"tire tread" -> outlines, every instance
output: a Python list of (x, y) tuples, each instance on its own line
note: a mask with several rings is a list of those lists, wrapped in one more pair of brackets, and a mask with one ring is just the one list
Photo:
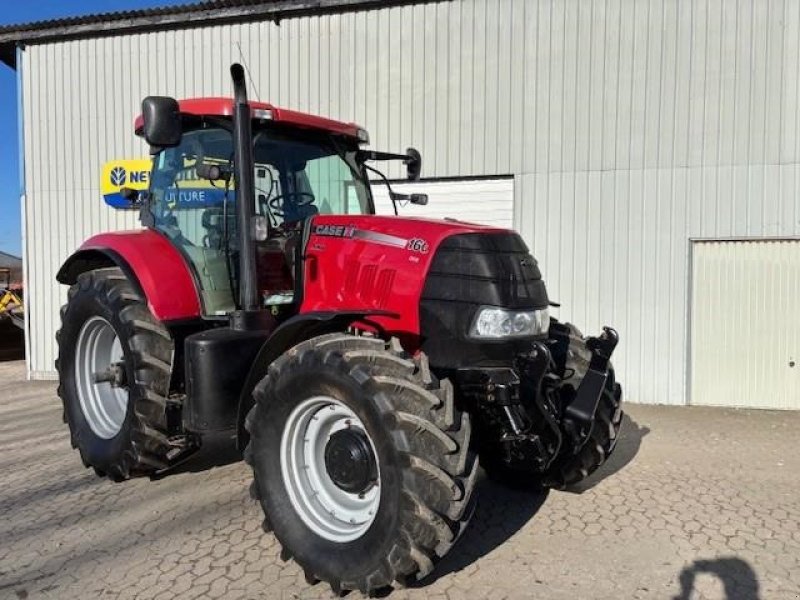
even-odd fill
[[(167, 453), (171, 447), (167, 435), (166, 411), (173, 343), (168, 330), (150, 312), (145, 301), (119, 267), (112, 267), (88, 271), (79, 275), (76, 282), (69, 290), (67, 303), (60, 310), (62, 325), (69, 320), (71, 303), (79, 292), (95, 293), (102, 302), (118, 315), (130, 342), (130, 352), (137, 391), (134, 397), (129, 446), (121, 454), (116, 464), (97, 466), (89, 464), (82, 452), (82, 460), (87, 467), (93, 467), (98, 476), (120, 481), (132, 476), (148, 474), (168, 467)], [(58, 386), (58, 394), (62, 401), (65, 418), (68, 413), (67, 404), (71, 401), (62, 384)], [(59, 331), (57, 335), (60, 357), (66, 352), (73, 352)], [(81, 450), (80, 433), (70, 424), (72, 446)], [(63, 360), (55, 361), (60, 380), (64, 381)]]
[[(361, 577), (353, 581), (331, 580), (327, 582), (335, 593), (350, 590), (372, 593), (393, 583), (422, 578), (431, 572), (436, 562), (452, 547), (473, 513), (466, 508), (474, 502), (473, 494), (478, 465), (476, 455), (470, 450), (471, 426), (468, 414), (456, 411), (452, 386), (448, 381), (439, 381), (432, 375), (426, 356), (408, 357), (396, 339), (385, 342), (378, 338), (345, 334), (329, 334), (300, 343), (275, 361), (254, 391), (256, 402), (246, 419), (246, 428), (252, 434), (244, 458), (252, 465), (257, 456), (252, 447), (262, 405), (268, 401), (267, 392), (293, 364), (303, 364), (315, 357), (326, 365), (348, 373), (371, 394), (384, 417), (397, 449), (407, 462), (403, 472), (404, 500), (401, 504), (400, 536), (395, 540), (387, 557), (375, 561)], [(301, 564), (307, 575), (315, 581), (322, 578), (308, 565)], [(260, 501), (260, 484), (255, 480), (250, 492)]]
[[(616, 383), (613, 367), (609, 367), (608, 379), (598, 404), (589, 438), (581, 449), (576, 453), (562, 455), (551, 468), (545, 480), (546, 486), (561, 489), (577, 483), (589, 476), (603, 464), (613, 451), (621, 429), (623, 416), (621, 386)], [(575, 390), (578, 386), (587, 367), (590, 356), (583, 336), (573, 324), (565, 323), (570, 329), (570, 339), (566, 367), (575, 373), (569, 383)]]

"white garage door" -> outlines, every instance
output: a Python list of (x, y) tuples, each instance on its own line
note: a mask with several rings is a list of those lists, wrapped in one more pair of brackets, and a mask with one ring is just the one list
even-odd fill
[[(392, 184), (392, 190), (403, 193), (425, 193), (429, 195), (429, 203), (425, 206), (407, 204), (398, 207), (400, 216), (415, 216), (439, 219), (448, 217), (470, 222), (509, 228), (513, 228), (513, 178), (501, 179), (444, 181), (426, 181), (411, 183)], [(388, 215), (394, 214), (385, 185), (373, 181), (373, 190), (377, 213)]]
[(691, 404), (784, 409), (800, 409), (800, 240), (779, 241), (743, 241), (697, 242), (693, 244), (693, 270), (691, 312)]

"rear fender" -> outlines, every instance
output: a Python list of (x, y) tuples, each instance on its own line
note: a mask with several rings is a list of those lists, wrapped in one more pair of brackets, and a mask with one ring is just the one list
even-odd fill
[[(252, 393), (257, 384), (265, 377), (272, 362), (292, 347), (305, 340), (328, 333), (343, 332), (355, 322), (369, 320), (369, 317), (398, 318), (398, 314), (382, 310), (364, 310), (360, 311), (324, 312), (311, 312), (298, 315), (287, 320), (277, 328), (262, 346), (253, 363), (240, 395), (237, 419), (237, 448), (243, 452), (250, 437), (244, 426), (246, 416), (254, 404)], [(368, 322), (374, 326), (373, 321)]]
[(194, 277), (182, 256), (166, 237), (152, 230), (147, 230), (100, 234), (89, 239), (63, 264), (56, 277), (61, 284), (73, 285), (80, 274), (93, 269), (118, 266), (146, 299), (153, 315), (162, 322), (184, 321), (200, 318), (202, 314), (201, 303)]

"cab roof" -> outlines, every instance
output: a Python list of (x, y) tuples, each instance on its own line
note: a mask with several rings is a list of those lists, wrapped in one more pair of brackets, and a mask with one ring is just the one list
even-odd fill
[[(250, 101), (249, 105), (255, 119), (265, 119), (307, 129), (312, 129), (353, 138), (357, 141), (364, 142), (368, 141), (366, 131), (355, 123), (349, 123), (278, 107), (268, 103)], [(178, 101), (181, 114), (201, 116), (212, 116), (229, 117), (233, 115), (233, 102), (231, 98), (218, 97), (185, 99)], [(143, 118), (140, 114), (135, 121), (135, 133), (140, 136), (143, 126)]]

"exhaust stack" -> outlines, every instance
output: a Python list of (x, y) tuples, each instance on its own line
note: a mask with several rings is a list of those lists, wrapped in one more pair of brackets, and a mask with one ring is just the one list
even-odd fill
[(234, 127), (233, 137), (236, 186), (239, 250), (239, 309), (245, 315), (234, 315), (233, 326), (237, 329), (251, 329), (247, 325), (251, 321), (245, 314), (257, 311), (259, 307), (256, 280), (255, 246), (252, 234), (252, 230), (255, 190), (252, 136), (251, 110), (248, 102), (244, 68), (238, 63), (234, 63), (230, 69), (234, 91), (233, 123)]

